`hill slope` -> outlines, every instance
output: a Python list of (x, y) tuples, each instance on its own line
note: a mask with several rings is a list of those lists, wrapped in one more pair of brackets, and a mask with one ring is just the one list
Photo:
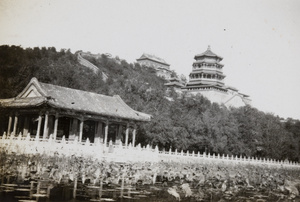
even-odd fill
[[(103, 82), (101, 73), (96, 74), (91, 70), (81, 65), (78, 61), (76, 55), (67, 50), (58, 51), (54, 48), (33, 48), (26, 49), (16, 46), (0, 46), (0, 98), (7, 98), (16, 96), (26, 85), (32, 77), (37, 77), (39, 81), (108, 95), (118, 94), (130, 106), (136, 110), (151, 114), (155, 118), (149, 123), (138, 125), (137, 141), (143, 144), (157, 145), (167, 150), (172, 149), (218, 153), (264, 157), (295, 160), (299, 160), (300, 122), (291, 119), (283, 123), (280, 118), (270, 114), (266, 114), (249, 106), (238, 108), (227, 108), (214, 103), (199, 95), (193, 97), (179, 96), (172, 91), (168, 96), (174, 100), (170, 102), (165, 96), (166, 89), (164, 85), (165, 80), (156, 76), (155, 71), (150, 68), (142, 67), (137, 64), (129, 64), (124, 60), (116, 58), (108, 58), (104, 55), (99, 58), (86, 58), (108, 76), (107, 82)], [(6, 126), (0, 125), (0, 132), (5, 130)]]

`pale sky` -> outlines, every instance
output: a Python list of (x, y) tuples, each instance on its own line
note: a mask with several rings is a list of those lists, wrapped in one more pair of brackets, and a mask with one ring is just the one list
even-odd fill
[(188, 77), (191, 71), (194, 56), (205, 51), (209, 44), (213, 52), (223, 57), (225, 84), (236, 87), (240, 92), (251, 96), (253, 106), (265, 112), (270, 112), (285, 118), (289, 117), (300, 119), (300, 56), (300, 0), (258, 0), (230, 1), (156, 0), (118, 0), (99, 1), (86, 0), (82, 1), (68, 0), (49, 1), (37, 0), (0, 0), (0, 45), (20, 45), (24, 48), (37, 46), (56, 47), (58, 51), (62, 48), (71, 49), (72, 53), (78, 50), (89, 51), (93, 53), (110, 53), (132, 63), (144, 53), (149, 53), (165, 59), (178, 74), (183, 74)]

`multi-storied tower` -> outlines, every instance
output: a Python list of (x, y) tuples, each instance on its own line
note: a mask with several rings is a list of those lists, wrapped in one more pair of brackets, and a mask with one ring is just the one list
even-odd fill
[(251, 102), (248, 95), (243, 94), (239, 92), (236, 88), (225, 85), (224, 80), (225, 76), (222, 69), (224, 65), (220, 63), (223, 58), (219, 56), (211, 51), (210, 46), (208, 46), (208, 49), (203, 53), (195, 55), (192, 71), (189, 76), (189, 81), (186, 86), (181, 89), (191, 94), (197, 94), (199, 93), (206, 97), (213, 102), (227, 105), (237, 107), (243, 106)]
[(222, 69), (224, 65), (219, 63), (223, 58), (217, 55), (211, 51), (210, 46), (208, 46), (208, 49), (203, 53), (196, 55), (195, 55), (194, 59), (197, 60), (193, 63), (193, 67), (192, 71), (189, 76), (189, 81), (185, 87), (191, 90), (195, 88), (198, 89), (204, 87), (212, 87), (217, 88), (221, 90), (224, 89), (224, 83), (223, 78), (224, 80), (225, 76), (223, 73)]

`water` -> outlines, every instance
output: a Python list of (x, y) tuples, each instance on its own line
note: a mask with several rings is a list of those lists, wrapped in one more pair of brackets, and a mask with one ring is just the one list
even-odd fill
[(186, 163), (165, 162), (151, 163), (147, 162), (133, 163), (121, 163), (101, 161), (75, 156), (70, 157), (60, 156), (51, 157), (39, 154), (28, 156), (24, 155), (8, 154), (2, 152), (0, 156), (0, 202), (27, 202), (31, 201), (44, 202), (112, 201), (127, 202), (133, 201), (142, 202), (170, 202), (177, 201), (190, 202), (197, 201), (208, 202), (217, 201), (222, 202), (237, 201), (241, 202), (268, 201), (300, 201), (299, 195), (300, 181), (299, 168), (294, 169), (277, 166), (241, 164), (228, 164), (220, 162), (208, 162)]
[[(211, 184), (211, 182), (201, 185), (195, 185), (195, 183), (184, 183), (177, 181), (168, 182), (160, 181), (153, 184), (147, 184), (125, 185), (122, 187), (122, 183), (118, 184), (104, 184), (101, 188), (101, 184), (95, 185), (88, 183), (83, 184), (78, 181), (76, 192), (76, 199), (73, 198), (74, 194), (74, 183), (65, 184), (56, 184), (49, 181), (31, 181), (31, 183), (15, 184), (2, 184), (0, 188), (0, 201), (7, 202), (71, 202), (94, 201), (140, 202), (169, 202), (178, 201), (179, 198), (175, 198), (176, 192), (179, 196), (181, 201), (186, 202), (201, 201), (205, 202), (212, 201), (238, 201), (242, 202), (267, 201), (300, 201), (299, 196), (293, 199), (288, 197), (289, 193), (286, 191), (279, 192), (270, 190), (266, 188), (262, 188), (246, 187), (242, 186), (224, 190), (222, 192), (222, 187), (218, 187), (218, 183)], [(186, 196), (187, 192), (184, 188), (183, 184), (185, 184), (190, 190), (190, 196)], [(169, 193), (172, 191), (176, 191), (173, 193)]]

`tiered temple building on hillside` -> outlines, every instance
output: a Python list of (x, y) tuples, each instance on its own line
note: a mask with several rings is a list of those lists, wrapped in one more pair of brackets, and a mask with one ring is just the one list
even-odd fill
[(6, 132), (7, 135), (13, 134), (17, 136), (20, 132), (25, 138), (29, 133), (31, 137), (43, 139), (48, 139), (51, 134), (54, 140), (60, 139), (64, 136), (68, 140), (86, 141), (88, 138), (90, 142), (107, 144), (110, 141), (117, 144), (125, 144), (126, 146), (130, 143), (135, 144), (136, 134), (136, 124), (139, 122), (146, 122), (151, 120), (151, 116), (134, 110), (127, 105), (119, 96), (107, 96), (99, 94), (39, 82), (36, 78), (32, 78), (28, 85), (25, 88), (17, 97), (9, 99), (0, 99), (0, 110), (6, 117), (4, 125), (8, 129), (0, 132)]
[(169, 79), (171, 78), (171, 74), (172, 72), (170, 69), (170, 64), (169, 64), (163, 59), (153, 55), (147, 54), (144, 53), (139, 59), (136, 59), (139, 64), (142, 65), (154, 68), (156, 71), (157, 76), (163, 77), (168, 80)]
[(224, 75), (222, 70), (224, 65), (220, 63), (223, 58), (219, 56), (212, 52), (209, 45), (207, 50), (203, 53), (194, 56), (195, 61), (193, 65), (192, 71), (189, 76), (189, 81), (186, 86), (182, 88), (182, 91), (185, 91), (191, 94), (200, 94), (206, 97), (211, 101), (228, 106), (232, 106), (237, 107), (244, 106), (251, 103), (251, 99), (250, 101), (249, 96), (239, 92), (236, 88), (232, 87), (226, 86), (224, 82), (225, 75)]
[(170, 90), (172, 87), (175, 91), (175, 92), (179, 93), (181, 92), (181, 88), (185, 86), (184, 84), (179, 78), (175, 77), (171, 77), (170, 79), (169, 77), (169, 82), (164, 84), (166, 87), (167, 85), (167, 90)]

